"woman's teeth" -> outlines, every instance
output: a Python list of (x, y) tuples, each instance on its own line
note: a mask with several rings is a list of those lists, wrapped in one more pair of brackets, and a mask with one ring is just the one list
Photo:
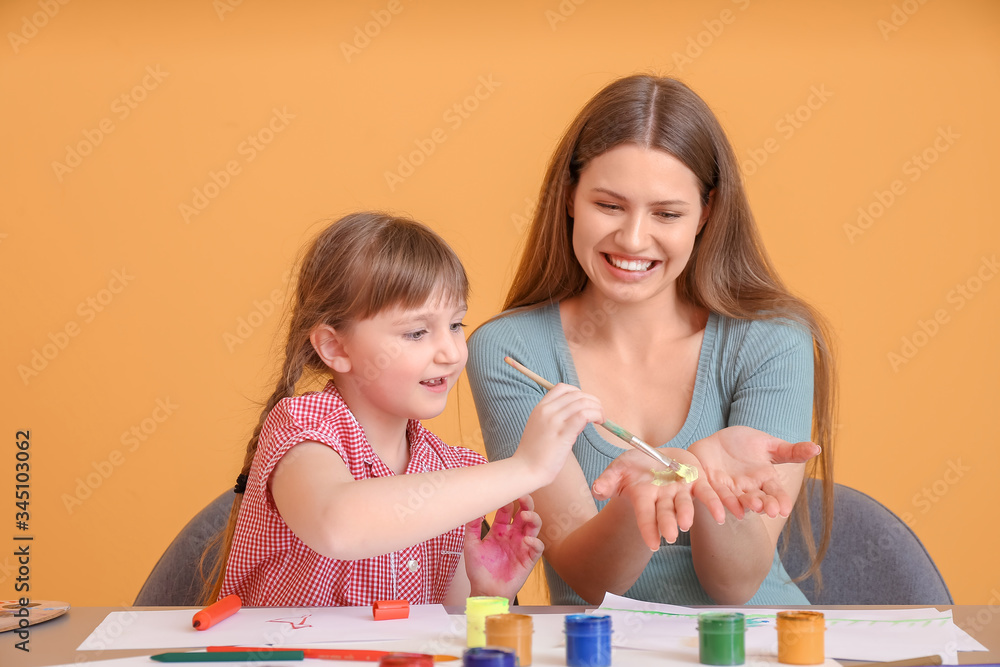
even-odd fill
[(608, 255), (608, 259), (611, 264), (620, 269), (630, 271), (646, 271), (652, 266), (653, 262), (652, 260), (621, 260)]

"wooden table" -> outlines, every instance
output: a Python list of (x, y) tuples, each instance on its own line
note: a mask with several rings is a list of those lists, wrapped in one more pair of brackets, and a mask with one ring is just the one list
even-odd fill
[[(15, 649), (14, 644), (19, 640), (15, 631), (0, 634), (0, 667), (44, 667), (60, 664), (80, 664), (92, 661), (156, 653), (161, 651), (140, 650), (75, 651), (77, 647), (110, 612), (125, 611), (134, 608), (108, 607), (75, 607), (62, 617), (29, 628), (29, 654)], [(1000, 663), (1000, 607), (967, 605), (946, 606), (934, 605), (941, 610), (952, 609), (955, 623), (988, 648), (990, 652), (964, 652), (959, 654), (962, 663)], [(582, 612), (584, 607), (542, 607), (522, 606), (517, 608), (518, 613), (553, 613), (564, 614)], [(448, 608), (449, 613), (459, 614), (464, 611), (459, 608)], [(877, 608), (873, 607), (828, 607), (834, 609)], [(166, 608), (140, 608), (135, 610)]]

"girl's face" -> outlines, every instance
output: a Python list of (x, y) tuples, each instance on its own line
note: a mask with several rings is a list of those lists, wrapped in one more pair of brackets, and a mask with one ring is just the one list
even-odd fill
[(572, 240), (575, 256), (590, 280), (586, 288), (618, 303), (637, 303), (656, 298), (674, 299), (676, 295), (676, 280), (689, 260), (695, 240), (709, 214), (709, 207), (703, 207), (698, 182), (693, 172), (669, 153), (632, 144), (624, 144), (611, 149), (590, 161), (581, 172), (579, 182), (571, 194), (568, 210), (574, 221)]
[(468, 307), (438, 292), (421, 307), (411, 309), (391, 308), (354, 324), (342, 335), (342, 345), (352, 368), (340, 376), (351, 383), (351, 410), (363, 425), (369, 420), (390, 423), (408, 419), (428, 419), (441, 414), (445, 408), (448, 393), (455, 384), (465, 365), (468, 356), (463, 321)]

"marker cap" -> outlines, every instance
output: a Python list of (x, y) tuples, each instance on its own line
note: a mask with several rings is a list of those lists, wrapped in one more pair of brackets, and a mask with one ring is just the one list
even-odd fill
[(374, 620), (381, 620), (404, 619), (409, 617), (409, 601), (405, 600), (399, 600), (377, 601), (373, 604), (373, 616)]

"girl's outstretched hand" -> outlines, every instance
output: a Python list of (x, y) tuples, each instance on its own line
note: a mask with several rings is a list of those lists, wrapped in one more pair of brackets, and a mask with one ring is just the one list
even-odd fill
[(787, 517), (793, 508), (793, 499), (782, 483), (782, 471), (776, 464), (793, 463), (804, 463), (821, 452), (821, 447), (811, 442), (790, 443), (747, 426), (731, 426), (692, 444), (687, 450), (695, 455), (701, 464), (701, 471), (725, 507), (738, 519), (742, 519), (746, 511), (764, 513), (773, 518), (779, 515)]
[(527, 495), (497, 510), (493, 524), (485, 539), (480, 539), (482, 517), (466, 523), (464, 550), (466, 569), (470, 582), (472, 596), (502, 596), (512, 600), (519, 590), (542, 554), (543, 544), (537, 536), (541, 526), (541, 518), (533, 511), (534, 505), (531, 495)]
[[(656, 474), (663, 467), (640, 451), (628, 450), (616, 458), (593, 483), (592, 490), (595, 499), (602, 500), (617, 496), (624, 497), (631, 503), (643, 541), (653, 552), (659, 548), (661, 534), (669, 544), (675, 542), (680, 532), (690, 530), (694, 517), (694, 499), (701, 501), (719, 524), (724, 523), (725, 511), (718, 495), (702, 474), (692, 483), (671, 479), (671, 475)], [(700, 464), (697, 458), (687, 450), (660, 448), (664, 455), (700, 469)]]

